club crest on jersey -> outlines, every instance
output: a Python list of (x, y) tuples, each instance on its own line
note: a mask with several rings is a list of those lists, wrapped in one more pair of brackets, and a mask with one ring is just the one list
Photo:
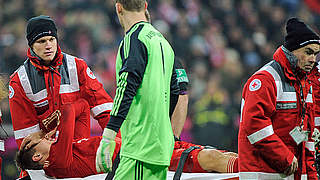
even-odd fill
[(14, 90), (9, 84), (9, 98), (11, 99), (14, 95)]
[(86, 71), (88, 76), (92, 79), (96, 79), (95, 75), (93, 73), (89, 67), (88, 66)]
[(259, 79), (255, 79), (252, 81), (251, 82), (249, 86), (249, 90), (251, 91), (255, 91), (259, 89), (260, 89), (261, 85), (261, 81)]

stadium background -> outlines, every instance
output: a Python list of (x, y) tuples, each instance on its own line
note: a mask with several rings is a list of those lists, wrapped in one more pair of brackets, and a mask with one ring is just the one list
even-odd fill
[[(181, 58), (190, 80), (189, 89), (189, 103), (188, 118), (180, 139), (195, 143), (210, 145), (223, 149), (237, 152), (237, 137), (240, 112), (240, 104), (242, 87), (250, 75), (265, 63), (271, 60), (274, 50), (282, 44), (284, 35), (284, 25), (287, 18), (293, 16), (301, 18), (319, 33), (320, 27), (320, 3), (314, 0), (198, 0), (149, 0), (149, 8), (153, 25), (165, 35), (173, 47), (177, 56)], [(28, 18), (42, 14), (48, 15), (55, 19), (58, 29), (59, 43), (63, 51), (85, 59), (98, 78), (103, 84), (108, 93), (114, 97), (115, 91), (115, 60), (117, 49), (123, 33), (116, 16), (112, 0), (0, 0), (0, 74), (8, 82), (9, 77), (26, 59), (27, 42), (25, 38), (25, 26)], [(6, 151), (2, 154), (2, 176), (3, 180), (16, 178), (18, 173), (14, 163), (14, 157), (16, 150), (7, 98), (0, 103), (3, 116), (3, 126), (9, 135), (5, 142)], [(92, 135), (97, 135), (102, 131), (93, 119)], [(0, 128), (0, 137), (5, 139), (6, 135)]]

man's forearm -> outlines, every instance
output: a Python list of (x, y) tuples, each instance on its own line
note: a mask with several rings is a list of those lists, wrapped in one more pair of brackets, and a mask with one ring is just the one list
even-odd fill
[(171, 118), (171, 122), (174, 135), (177, 137), (179, 137), (180, 136), (184, 126), (185, 121), (187, 116), (188, 100), (188, 95), (186, 94), (184, 95), (179, 95), (178, 101)]
[(36, 142), (37, 142), (46, 135), (45, 134), (41, 129), (40, 131), (38, 131), (34, 133), (29, 134), (28, 136), (23, 139), (21, 144), (20, 147), (21, 148), (25, 148), (25, 147), (27, 143), (29, 148), (31, 146)]

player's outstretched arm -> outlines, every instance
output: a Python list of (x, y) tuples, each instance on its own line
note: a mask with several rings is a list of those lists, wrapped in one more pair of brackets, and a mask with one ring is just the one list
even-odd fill
[(117, 133), (115, 131), (108, 128), (105, 128), (102, 135), (102, 139), (98, 148), (96, 158), (96, 169), (98, 173), (103, 172), (110, 172), (112, 169), (112, 159), (116, 143), (115, 142), (115, 138)]

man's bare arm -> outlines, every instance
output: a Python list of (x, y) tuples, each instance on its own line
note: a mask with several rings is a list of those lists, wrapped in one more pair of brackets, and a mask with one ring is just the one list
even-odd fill
[(174, 137), (180, 137), (182, 131), (184, 126), (185, 121), (187, 116), (188, 102), (188, 94), (184, 94), (186, 95), (179, 95), (178, 101), (175, 108), (171, 118), (171, 123), (174, 135), (176, 136)]

